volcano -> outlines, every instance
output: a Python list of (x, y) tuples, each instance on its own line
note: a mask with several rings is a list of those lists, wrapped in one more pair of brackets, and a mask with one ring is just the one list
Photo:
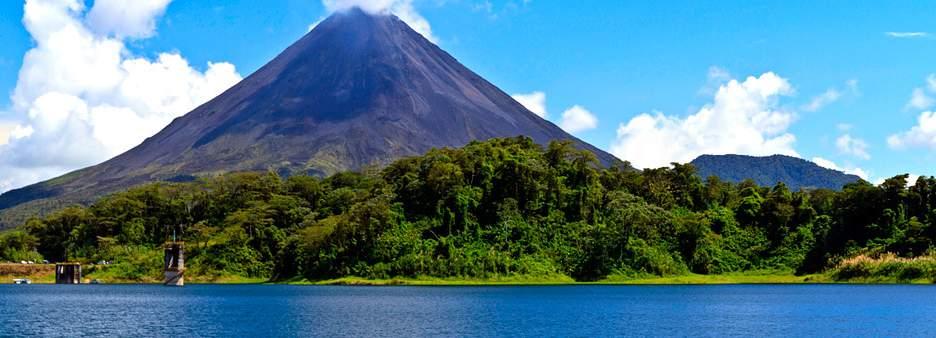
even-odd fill
[(272, 170), (284, 175), (299, 174), (325, 175), (372, 165), (381, 165), (403, 157), (422, 154), (433, 148), (462, 146), (474, 140), (526, 135), (541, 145), (553, 140), (571, 140), (576, 147), (594, 152), (604, 165), (619, 162), (613, 156), (579, 140), (531, 112), (495, 86), (468, 69), (395, 16), (369, 14), (357, 9), (334, 14), (267, 64), (224, 93), (174, 121), (138, 146), (106, 162), (53, 179), (0, 195), (0, 217), (7, 223), (22, 221), (22, 217), (10, 217), (12, 209), (40, 212), (68, 203), (88, 203), (105, 194), (146, 182), (182, 180), (227, 172)]

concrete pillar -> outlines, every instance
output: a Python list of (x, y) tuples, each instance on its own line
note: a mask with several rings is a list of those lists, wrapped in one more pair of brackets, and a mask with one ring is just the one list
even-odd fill
[(80, 284), (82, 276), (81, 265), (78, 263), (57, 263), (55, 272), (56, 272), (55, 280), (56, 284)]
[(169, 286), (184, 286), (184, 242), (170, 242), (165, 245), (164, 266), (164, 285)]

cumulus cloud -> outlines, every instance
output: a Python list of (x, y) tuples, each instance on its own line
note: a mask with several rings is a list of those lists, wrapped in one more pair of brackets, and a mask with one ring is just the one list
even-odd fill
[[(574, 133), (594, 129), (598, 127), (598, 120), (596, 116), (587, 109), (579, 105), (575, 105), (565, 110), (557, 124), (567, 132)], [(535, 91), (527, 94), (513, 94), (512, 98), (523, 105), (526, 108), (543, 119), (549, 118), (546, 106), (546, 93), (539, 91)]]
[(611, 152), (618, 157), (629, 161), (639, 168), (661, 167), (673, 162), (688, 162), (703, 154), (733, 154), (766, 155), (779, 154), (799, 156), (793, 148), (795, 137), (786, 130), (795, 119), (795, 114), (780, 108), (778, 101), (781, 96), (790, 95), (795, 91), (787, 80), (770, 71), (757, 77), (750, 76), (743, 81), (731, 80), (719, 87), (714, 96), (714, 102), (706, 105), (697, 112), (684, 118), (666, 115), (661, 112), (640, 114), (629, 121), (619, 125), (616, 139), (611, 146)]
[(916, 87), (911, 93), (911, 97), (906, 106), (907, 109), (913, 109), (924, 110), (932, 107), (936, 101), (931, 95), (936, 93), (936, 74), (929, 74), (926, 79), (926, 85), (923, 87)]
[(156, 21), (164, 12), (171, 0), (133, 0), (130, 6), (126, 0), (95, 0), (94, 5), (86, 18), (90, 29), (96, 33), (104, 35), (111, 34), (118, 37), (141, 38), (151, 37), (155, 32)]
[(894, 149), (903, 149), (913, 147), (922, 147), (936, 150), (936, 112), (927, 111), (920, 114), (917, 125), (907, 131), (889, 136), (887, 140), (889, 146)]
[(699, 89), (698, 94), (701, 96), (709, 96), (714, 95), (718, 88), (725, 83), (732, 79), (732, 75), (727, 69), (714, 65), (709, 67), (706, 78), (706, 83)]
[(906, 106), (907, 108), (918, 109), (927, 109), (933, 106), (935, 100), (929, 96), (924, 90), (923, 88), (916, 88), (911, 92), (911, 97)]
[(548, 117), (548, 113), (546, 107), (546, 94), (540, 91), (535, 91), (528, 94), (516, 94), (512, 95), (512, 98), (523, 105), (527, 109), (544, 119)]
[(15, 123), (10, 122), (6, 122), (0, 121), (0, 146), (4, 145), (8, 143), (12, 133), (17, 126)]
[(563, 112), (561, 121), (559, 122), (559, 126), (566, 131), (573, 134), (579, 132), (593, 129), (597, 127), (598, 123), (597, 117), (585, 108), (579, 105), (575, 105)]
[(27, 0), (24, 7), (23, 24), (36, 43), (24, 56), (17, 83), (11, 97), (14, 127), (0, 127), (0, 141), (7, 141), (0, 148), (0, 191), (25, 185), (105, 160), (136, 145), (162, 128), (172, 120), (219, 94), (242, 78), (230, 63), (209, 63), (204, 72), (194, 69), (179, 53), (162, 53), (154, 60), (135, 56), (125, 48), (125, 39), (148, 37), (155, 33), (155, 22), (170, 1), (117, 1), (97, 0), (89, 11), (81, 0)]
[(862, 139), (853, 137), (849, 134), (843, 134), (836, 139), (836, 146), (839, 152), (844, 154), (851, 155), (864, 160), (869, 160), (871, 157), (867, 150), (869, 145)]
[(395, 15), (431, 42), (435, 43), (439, 40), (433, 35), (431, 26), (427, 20), (416, 11), (413, 5), (413, 0), (322, 0), (323, 5), (329, 13), (344, 11), (354, 8), (359, 8), (368, 13), (376, 15), (387, 15), (391, 14)]
[(847, 174), (855, 175), (867, 181), (871, 178), (868, 172), (860, 168), (856, 167), (841, 167), (832, 161), (830, 160), (819, 157), (815, 157), (811, 160), (818, 165), (825, 168), (838, 171), (843, 172)]

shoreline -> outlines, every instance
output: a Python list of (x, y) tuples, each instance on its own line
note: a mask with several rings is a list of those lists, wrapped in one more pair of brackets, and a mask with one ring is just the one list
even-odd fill
[[(266, 279), (235, 276), (190, 277), (186, 281), (186, 285), (244, 285), (351, 286), (565, 286), (588, 285), (739, 285), (781, 285), (856, 284), (879, 285), (914, 284), (919, 285), (936, 284), (934, 280), (926, 279), (900, 280), (895, 277), (881, 278), (858, 278), (846, 280), (834, 280), (830, 274), (815, 274), (799, 276), (779, 273), (737, 273), (733, 274), (705, 275), (693, 274), (659, 277), (661, 276), (633, 277), (613, 276), (599, 281), (577, 281), (567, 276), (519, 276), (479, 279), (469, 278), (399, 277), (383, 279), (371, 279), (352, 276), (321, 280), (310, 280), (298, 278), (279, 281), (270, 281)], [(128, 285), (160, 285), (159, 279), (149, 278), (136, 280), (100, 278), (92, 274), (83, 276), (83, 284), (87, 284), (92, 280), (97, 279), (103, 284)], [(54, 284), (54, 275), (44, 273), (37, 275), (0, 275), (0, 284), (12, 284), (14, 278), (26, 278), (31, 280), (33, 284)]]
[(332, 285), (355, 286), (561, 286), (594, 285), (622, 286), (633, 285), (718, 285), (795, 284), (832, 284), (849, 282), (835, 282), (827, 279), (817, 280), (810, 280), (805, 276), (781, 275), (747, 275), (743, 276), (727, 275), (686, 275), (682, 276), (617, 279), (609, 279), (593, 281), (555, 280), (551, 279), (533, 280), (495, 280), (431, 278), (406, 278), (372, 279), (353, 277), (347, 277), (318, 281), (309, 281), (291, 282), (285, 283), (291, 285)]

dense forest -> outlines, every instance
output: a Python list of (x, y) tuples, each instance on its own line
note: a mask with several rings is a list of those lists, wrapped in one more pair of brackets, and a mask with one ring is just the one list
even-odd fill
[[(273, 173), (244, 173), (224, 175), (186, 183), (152, 183), (106, 197), (88, 207), (69, 207), (43, 218), (33, 218), (17, 230), (0, 234), (0, 260), (45, 259), (52, 261), (112, 262), (114, 278), (134, 279), (144, 275), (159, 276), (161, 245), (176, 231), (187, 243), (188, 274), (206, 276), (249, 276), (278, 280), (297, 279), (320, 280), (348, 276), (371, 278), (432, 276), (437, 277), (492, 278), (507, 276), (566, 276), (582, 281), (633, 277), (723, 273), (760, 270), (805, 274), (833, 270), (843, 278), (881, 273), (899, 273), (910, 279), (933, 273), (915, 262), (927, 262), (936, 237), (936, 178), (920, 178), (909, 188), (906, 175), (894, 177), (877, 186), (861, 181), (849, 184), (840, 191), (824, 190), (792, 191), (781, 183), (771, 187), (758, 186), (751, 181), (731, 184), (712, 177), (701, 179), (691, 164), (636, 171), (623, 167), (600, 168), (593, 154), (559, 141), (544, 147), (522, 137), (472, 143), (460, 149), (435, 149), (422, 156), (403, 159), (386, 166), (320, 178), (305, 176), (280, 177)], [(884, 257), (912, 268), (898, 271), (860, 265)]]
[(775, 155), (763, 157), (740, 155), (702, 155), (690, 162), (694, 166), (701, 177), (717, 176), (723, 180), (735, 183), (739, 183), (749, 179), (760, 185), (772, 186), (778, 182), (783, 182), (792, 190), (824, 188), (838, 190), (847, 184), (855, 182), (861, 179), (857, 176), (822, 167), (812, 162), (799, 158), (782, 155)]

